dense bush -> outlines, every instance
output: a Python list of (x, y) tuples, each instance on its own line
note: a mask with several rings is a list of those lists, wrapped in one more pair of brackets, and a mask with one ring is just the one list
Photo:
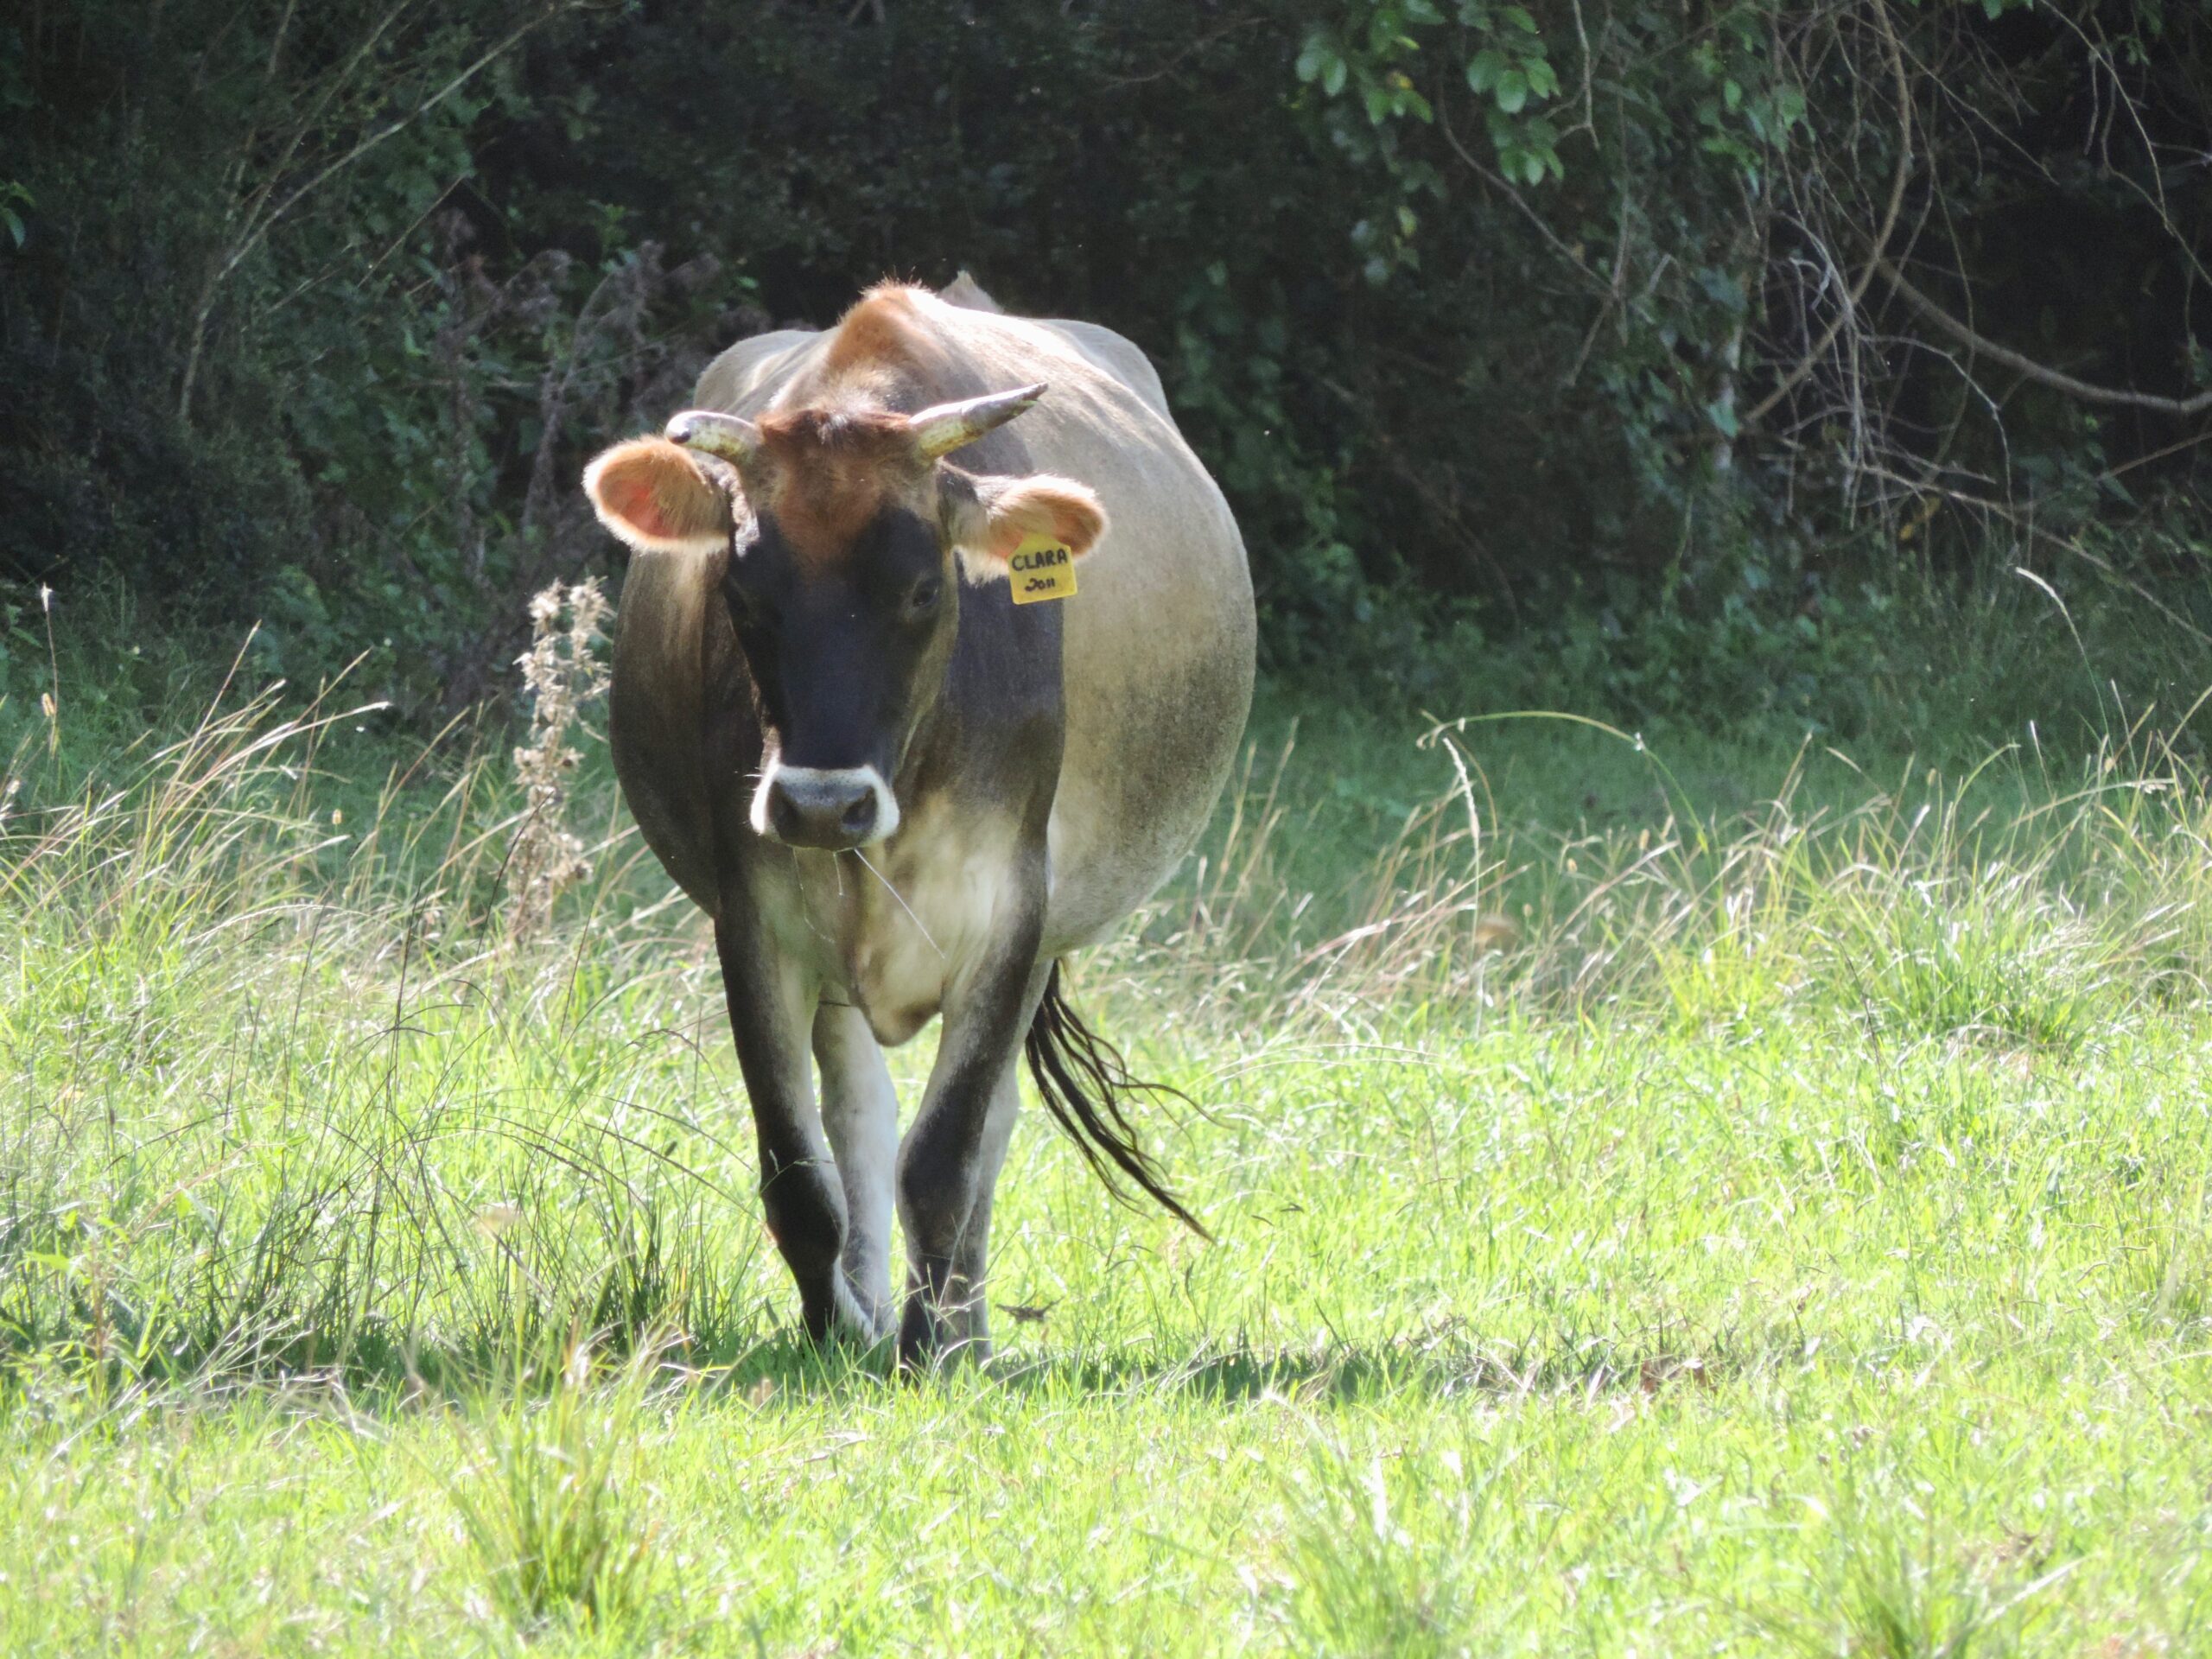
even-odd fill
[(27, 585), (124, 583), (154, 617), (264, 626), (270, 665), (311, 677), (366, 650), (368, 681), (420, 714), (482, 696), (518, 645), (526, 593), (613, 559), (572, 487), (591, 447), (665, 415), (709, 351), (772, 321), (829, 322), (862, 284), (889, 273), (941, 283), (965, 265), (1014, 308), (1096, 317), (1154, 353), (1187, 428), (1233, 496), (1251, 544), (1273, 661), (1294, 673), (1326, 653), (1426, 696), (1478, 689), (1706, 718), (1773, 709), (1847, 729), (1961, 639), (2005, 669), (2005, 618), (2073, 650), (2050, 601), (2003, 573), (2024, 566), (2123, 639), (2127, 697), (2191, 696), (2211, 615), (2196, 507), (2209, 363), (2189, 324), (2212, 248), (2212, 175), (2200, 155), (2212, 77), (2212, 5), (2153, 0), (2047, 7), (2007, 0), (1166, 0), (939, 7), (904, 0), (711, 6), (176, 0), (149, 11), (104, 0), (48, 0), (0, 31), (0, 572)]

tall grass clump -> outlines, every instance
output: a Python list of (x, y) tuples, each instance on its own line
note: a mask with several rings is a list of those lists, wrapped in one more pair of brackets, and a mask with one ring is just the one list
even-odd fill
[(2028, 1650), (2047, 1593), (2068, 1577), (2079, 1560), (2051, 1561), (2047, 1541), (2032, 1534), (2008, 1534), (1993, 1547), (1970, 1548), (1930, 1510), (1932, 1485), (1891, 1467), (1860, 1471), (1840, 1465), (1828, 1491), (1803, 1499), (1804, 1517), (1797, 1525), (1799, 1582), (1791, 1594), (1763, 1599), (1740, 1610), (1757, 1643), (1767, 1650), (1805, 1656), (1865, 1655), (1872, 1659), (2002, 1659)]
[(446, 1485), (492, 1607), (524, 1635), (560, 1620), (601, 1631), (632, 1626), (654, 1601), (660, 1575), (652, 1523), (634, 1472), (648, 1429), (658, 1345), (643, 1344), (609, 1380), (594, 1382), (598, 1366), (591, 1341), (573, 1336), (542, 1387), (519, 1363), (506, 1389), (479, 1399), (456, 1425), (465, 1459)]
[(1282, 1611), (1300, 1652), (1446, 1657), (1478, 1652), (1520, 1622), (1522, 1598), (1496, 1569), (1510, 1553), (1510, 1524), (1495, 1511), (1508, 1497), (1497, 1490), (1513, 1458), (1475, 1440), (1469, 1446), (1389, 1446), (1376, 1436), (1344, 1438), (1315, 1426), (1309, 1454), (1286, 1482), (1288, 1517), (1282, 1567), (1289, 1587)]

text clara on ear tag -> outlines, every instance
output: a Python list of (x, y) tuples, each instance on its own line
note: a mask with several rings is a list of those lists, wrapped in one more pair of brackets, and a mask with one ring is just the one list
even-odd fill
[(1020, 605), (1071, 597), (1077, 590), (1072, 554), (1069, 547), (1046, 536), (1033, 535), (1024, 539), (1010, 559), (1009, 578), (1014, 601)]

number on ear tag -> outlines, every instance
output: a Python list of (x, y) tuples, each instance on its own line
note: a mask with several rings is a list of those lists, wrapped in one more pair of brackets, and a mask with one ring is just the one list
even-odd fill
[(1077, 593), (1077, 582), (1072, 554), (1068, 547), (1048, 535), (1033, 534), (1024, 538), (1010, 560), (1009, 579), (1014, 604), (1064, 600)]

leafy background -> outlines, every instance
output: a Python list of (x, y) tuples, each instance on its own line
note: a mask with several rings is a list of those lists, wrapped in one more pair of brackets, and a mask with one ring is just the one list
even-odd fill
[(2185, 705), (2204, 677), (2206, 354), (2196, 335), (2212, 217), (2212, 7), (2156, 0), (2052, 7), (2010, 0), (1030, 0), (988, 7), (895, 0), (722, 3), (38, 0), (0, 25), (0, 563), (17, 686), (44, 652), (37, 589), (101, 616), (116, 640), (260, 623), (260, 665), (310, 683), (365, 651), (360, 682), (423, 723), (504, 687), (537, 586), (614, 564), (573, 485), (594, 446), (664, 419), (713, 350), (765, 326), (829, 323), (868, 282), (972, 271), (1011, 308), (1103, 320), (1154, 354), (1188, 431), (1230, 491), (1251, 547), (1271, 671), (1457, 709), (1540, 701), (1638, 721), (1777, 719), (1843, 737), (1918, 732), (1973, 699), (1980, 726), (2100, 727), (2147, 702)]

